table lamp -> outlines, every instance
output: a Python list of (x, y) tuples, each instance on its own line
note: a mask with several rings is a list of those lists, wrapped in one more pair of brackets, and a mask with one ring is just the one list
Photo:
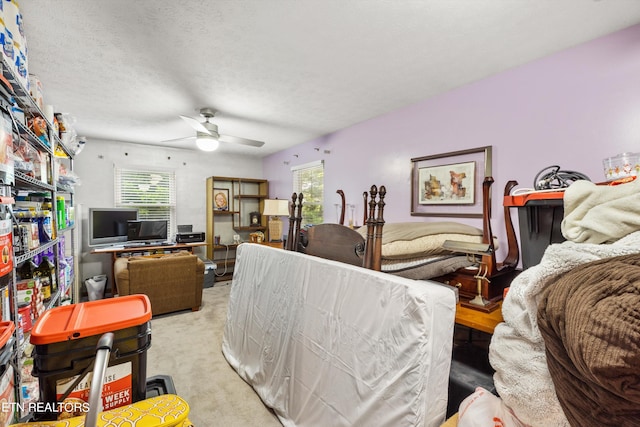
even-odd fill
[(280, 217), (283, 216), (289, 216), (289, 202), (284, 199), (265, 199), (264, 206), (263, 215), (271, 217), (268, 222), (269, 238), (269, 242), (277, 242), (282, 241), (282, 234), (283, 226)]

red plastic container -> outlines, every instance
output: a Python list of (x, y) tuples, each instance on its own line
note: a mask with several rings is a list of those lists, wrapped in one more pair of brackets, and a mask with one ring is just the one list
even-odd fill
[(4, 368), (8, 362), (11, 356), (13, 350), (11, 345), (12, 341), (13, 333), (15, 329), (15, 324), (11, 321), (6, 321), (4, 322), (0, 322), (0, 368)]
[[(47, 311), (36, 321), (31, 333), (30, 342), (35, 345), (33, 375), (38, 378), (41, 402), (54, 403), (66, 399), (80, 399), (87, 402), (90, 386), (88, 381), (91, 377), (91, 368), (96, 352), (96, 344), (103, 333), (114, 332), (114, 342), (106, 375), (107, 379), (103, 389), (103, 404), (105, 410), (111, 409), (146, 399), (146, 350), (151, 346), (151, 333), (150, 322), (152, 314), (149, 300), (146, 295), (131, 295), (58, 307)], [(42, 413), (34, 415), (37, 420), (54, 419), (58, 418), (58, 413)], [(69, 394), (65, 397), (75, 380), (80, 380)]]
[(19, 307), (18, 311), (21, 316), (21, 320), (20, 325), (24, 333), (26, 333), (30, 331), (32, 327), (31, 309), (30, 305), (27, 305)]

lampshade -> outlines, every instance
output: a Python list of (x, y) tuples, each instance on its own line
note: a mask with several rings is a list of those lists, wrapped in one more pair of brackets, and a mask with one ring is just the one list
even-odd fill
[(264, 206), (263, 215), (270, 216), (289, 216), (289, 204), (287, 200), (281, 199), (265, 199)]
[(204, 151), (215, 151), (219, 145), (219, 141), (213, 136), (205, 134), (198, 133), (196, 140), (196, 144), (198, 148)]
[(268, 224), (269, 234), (269, 241), (273, 242), (276, 241), (282, 241), (282, 222), (279, 217), (289, 215), (289, 210), (288, 208), (289, 204), (287, 200), (273, 199), (265, 199), (264, 206), (263, 215), (270, 216)]

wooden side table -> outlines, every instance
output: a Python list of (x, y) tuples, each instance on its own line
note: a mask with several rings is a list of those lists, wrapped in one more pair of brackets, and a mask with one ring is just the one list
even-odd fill
[(474, 329), (491, 334), (493, 333), (496, 326), (503, 321), (501, 307), (502, 309), (502, 301), (498, 301), (499, 308), (489, 313), (487, 313), (462, 306), (459, 302), (456, 307), (455, 323)]
[[(462, 306), (459, 302), (456, 308), (455, 323), (490, 334), (493, 334), (496, 326), (500, 323), (504, 321), (502, 314), (502, 309), (503, 299), (497, 301), (498, 307), (489, 313)], [(520, 274), (522, 270), (515, 270), (501, 276), (502, 281), (499, 286), (503, 295), (506, 295), (505, 291), (511, 284), (512, 280)]]

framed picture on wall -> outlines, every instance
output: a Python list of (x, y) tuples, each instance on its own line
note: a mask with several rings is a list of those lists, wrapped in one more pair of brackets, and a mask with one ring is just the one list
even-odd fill
[(436, 166), (426, 166), (418, 170), (418, 180), (420, 187), (418, 190), (418, 203), (422, 205), (457, 205), (474, 204), (475, 200), (475, 171), (476, 161), (456, 163)]
[(214, 202), (214, 210), (219, 211), (229, 211), (229, 189), (213, 188)]
[(491, 145), (477, 148), (426, 156), (412, 159), (412, 165), (411, 216), (474, 217), (482, 217), (482, 208), (481, 197), (484, 178), (492, 175), (491, 164)]

